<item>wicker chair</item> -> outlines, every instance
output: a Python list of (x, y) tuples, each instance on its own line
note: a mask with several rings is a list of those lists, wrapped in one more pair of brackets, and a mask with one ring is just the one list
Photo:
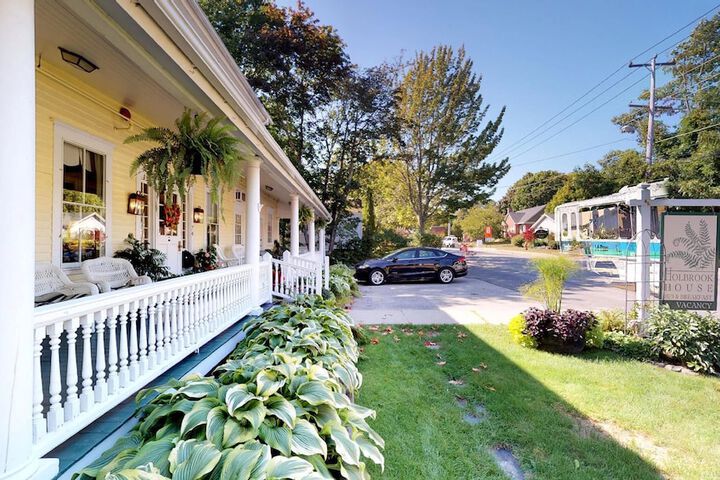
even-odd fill
[(237, 260), (239, 265), (240, 264), (244, 264), (245, 262), (245, 249), (244, 245), (238, 244), (233, 244), (231, 248), (232, 250), (233, 255)]
[(108, 292), (114, 289), (153, 283), (147, 275), (138, 276), (130, 262), (124, 259), (108, 257), (102, 257), (82, 262), (81, 269), (87, 280), (98, 285), (100, 292)]
[(73, 282), (68, 277), (60, 268), (50, 263), (44, 262), (37, 262), (35, 269), (35, 292), (36, 302), (42, 297), (46, 297), (50, 294), (58, 294), (53, 298), (57, 300), (88, 295), (95, 295), (99, 293), (97, 286), (91, 283), (85, 282)]
[(226, 257), (223, 251), (220, 246), (216, 244), (214, 246), (216, 250), (218, 262), (221, 266), (226, 267), (235, 266), (239, 265), (239, 261), (235, 258), (230, 258)]

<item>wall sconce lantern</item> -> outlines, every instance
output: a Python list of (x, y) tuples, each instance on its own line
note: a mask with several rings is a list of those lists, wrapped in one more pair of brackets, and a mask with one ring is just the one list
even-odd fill
[(193, 223), (203, 223), (204, 219), (204, 211), (202, 208), (198, 207), (193, 209)]
[(147, 204), (147, 196), (138, 192), (129, 194), (128, 200), (127, 213), (134, 215), (140, 215), (143, 213), (144, 209)]
[(87, 73), (91, 73), (99, 68), (93, 63), (81, 55), (63, 48), (59, 47), (61, 54), (62, 59), (66, 62)]

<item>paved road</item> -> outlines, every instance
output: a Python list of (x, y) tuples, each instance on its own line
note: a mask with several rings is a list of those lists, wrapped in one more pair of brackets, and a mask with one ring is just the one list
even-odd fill
[[(513, 252), (486, 249), (469, 254), (470, 274), (466, 277), (457, 279), (450, 285), (435, 283), (416, 283), (388, 284), (377, 287), (362, 285), (361, 290), (364, 295), (352, 305), (351, 314), (357, 323), (413, 323), (424, 324), (447, 323), (505, 323), (514, 315), (529, 307), (537, 304), (524, 298), (519, 292), (520, 286), (535, 279), (530, 264), (531, 255), (521, 251)], [(576, 277), (569, 281), (564, 299), (564, 307), (595, 310), (609, 308), (623, 309), (625, 304), (625, 291), (610, 284), (609, 279), (581, 269)]]

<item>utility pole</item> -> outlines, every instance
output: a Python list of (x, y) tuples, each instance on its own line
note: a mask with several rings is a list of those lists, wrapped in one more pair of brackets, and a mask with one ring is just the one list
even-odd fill
[[(649, 111), (645, 158), (648, 165), (652, 165), (653, 161), (654, 141), (654, 127), (656, 111), (673, 110), (668, 106), (661, 106), (655, 105), (655, 75), (657, 66), (670, 66), (675, 64), (675, 62), (657, 62), (657, 55), (654, 55), (649, 63), (636, 64), (631, 62), (629, 64), (629, 68), (646, 67), (650, 72), (649, 102), (647, 107)], [(645, 105), (630, 104), (630, 107), (645, 108)]]

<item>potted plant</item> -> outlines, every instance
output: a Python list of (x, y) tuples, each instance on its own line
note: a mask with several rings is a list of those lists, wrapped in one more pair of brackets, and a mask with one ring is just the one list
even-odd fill
[(193, 113), (187, 108), (175, 122), (175, 129), (160, 127), (150, 127), (137, 134), (127, 138), (124, 143), (147, 142), (158, 144), (139, 155), (131, 165), (131, 175), (141, 171), (145, 173), (147, 184), (157, 192), (168, 192), (177, 191), (183, 200), (195, 177), (201, 176), (210, 190), (213, 202), (219, 203), (221, 186), (234, 186), (239, 178), (239, 163), (241, 159), (238, 149), (242, 141), (233, 134), (233, 126), (225, 123), (219, 118), (207, 119), (206, 113)]

